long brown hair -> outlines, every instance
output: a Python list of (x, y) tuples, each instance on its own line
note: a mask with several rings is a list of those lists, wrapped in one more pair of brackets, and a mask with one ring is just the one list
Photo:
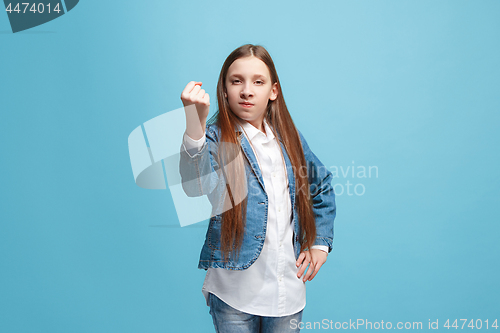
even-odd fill
[[(290, 159), (295, 179), (296, 204), (298, 205), (298, 219), (300, 227), (299, 241), (302, 249), (309, 248), (313, 245), (316, 237), (316, 229), (309, 183), (307, 174), (299, 171), (308, 169), (299, 135), (285, 103), (279, 79), (271, 56), (263, 46), (248, 44), (236, 48), (226, 59), (221, 70), (217, 86), (217, 93), (218, 111), (208, 120), (208, 124), (216, 123), (220, 129), (219, 143), (230, 143), (222, 145), (226, 148), (223, 153), (219, 146), (219, 161), (232, 160), (234, 156), (244, 156), (241, 148), (240, 139), (235, 130), (239, 118), (231, 111), (229, 103), (224, 94), (226, 90), (226, 76), (231, 63), (240, 58), (254, 56), (266, 64), (270, 73), (272, 84), (277, 83), (278, 95), (274, 101), (269, 100), (265, 117), (269, 125), (275, 134), (276, 139), (282, 142)], [(238, 255), (243, 239), (246, 216), (247, 197), (242, 202), (234, 198), (231, 189), (239, 188), (235, 183), (244, 181), (245, 171), (241, 164), (231, 163), (232, 167), (225, 169), (226, 183), (230, 183), (234, 186), (226, 185), (233, 204), (231, 208), (222, 213), (221, 240), (221, 249), (224, 260), (233, 252)], [(227, 152), (232, 147), (237, 147), (240, 151)]]

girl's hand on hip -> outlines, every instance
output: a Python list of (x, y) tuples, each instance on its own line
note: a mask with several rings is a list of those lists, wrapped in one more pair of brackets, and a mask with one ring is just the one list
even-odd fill
[(311, 281), (315, 277), (322, 265), (326, 262), (328, 253), (319, 249), (312, 249), (310, 250), (302, 251), (299, 256), (296, 262), (296, 266), (298, 267), (302, 265), (297, 273), (297, 277), (300, 278), (303, 274), (309, 263), (309, 267), (303, 278), (303, 281)]

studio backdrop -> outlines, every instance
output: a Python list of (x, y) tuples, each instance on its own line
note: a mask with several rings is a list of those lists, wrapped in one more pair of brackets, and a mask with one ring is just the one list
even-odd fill
[(290, 115), (314, 152), (331, 173), (337, 208), (334, 229), (334, 245), (318, 275), (307, 285), (307, 302), (300, 327), (305, 331), (400, 330), (423, 331), (473, 331), (499, 332), (500, 179), (498, 168), (500, 161), (500, 2), (495, 0), (471, 1), (464, 0), (252, 1), (40, 1), (26, 3), (4, 0), (5, 10), (0, 16), (0, 193), (0, 332), (215, 332), (201, 289), (206, 272), (197, 268), (211, 210), (204, 197), (187, 202), (175, 172), (185, 126), (181, 92), (189, 81), (199, 81), (212, 98), (209, 117), (217, 111), (216, 85), (223, 62), (233, 49), (248, 43), (265, 46), (273, 58)]

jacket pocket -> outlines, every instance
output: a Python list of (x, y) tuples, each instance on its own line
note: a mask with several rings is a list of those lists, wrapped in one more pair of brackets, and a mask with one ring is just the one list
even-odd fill
[(207, 242), (209, 247), (214, 250), (220, 250), (221, 228), (221, 221), (222, 219), (220, 215), (212, 216), (209, 222), (209, 226), (207, 236)]

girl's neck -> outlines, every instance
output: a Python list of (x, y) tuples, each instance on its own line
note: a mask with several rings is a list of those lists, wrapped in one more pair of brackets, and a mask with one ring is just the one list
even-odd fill
[[(251, 122), (246, 120), (242, 120), (240, 121), (246, 122), (250, 124), (262, 132), (266, 135), (267, 135), (266, 133), (264, 124), (263, 119), (262, 120), (258, 120), (254, 122)], [(257, 124), (259, 125), (261, 126), (257, 126)]]

